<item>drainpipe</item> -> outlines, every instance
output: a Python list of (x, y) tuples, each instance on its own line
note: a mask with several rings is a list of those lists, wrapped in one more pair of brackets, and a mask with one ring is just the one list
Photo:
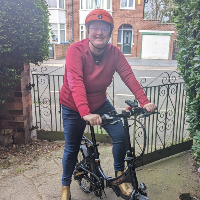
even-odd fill
[(73, 0), (72, 1), (72, 43), (74, 42), (73, 31), (74, 33), (73, 23), (74, 25), (73, 20)]

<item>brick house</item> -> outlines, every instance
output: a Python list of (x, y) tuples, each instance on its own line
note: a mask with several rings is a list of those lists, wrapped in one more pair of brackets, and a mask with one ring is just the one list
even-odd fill
[(175, 31), (174, 24), (163, 24), (156, 20), (143, 20), (144, 6), (144, 0), (74, 0), (72, 5), (72, 0), (66, 0), (65, 4), (67, 12), (66, 15), (66, 34), (68, 39), (77, 42), (86, 37), (85, 22), (84, 24), (85, 18), (90, 11), (95, 8), (102, 8), (106, 10), (113, 16), (114, 22), (114, 29), (111, 38), (111, 43), (116, 46), (118, 46), (121, 50), (127, 57), (131, 57), (147, 59), (172, 59), (173, 47), (173, 42), (175, 38)]
[(106, 10), (113, 16), (114, 22), (114, 28), (110, 42), (119, 48), (124, 53), (126, 57), (130, 57), (146, 59), (172, 59), (173, 49), (173, 45), (176, 34), (174, 24), (160, 23), (159, 20), (147, 20), (143, 19), (144, 12), (145, 0), (64, 0), (47, 0), (50, 8), (49, 9), (51, 14), (50, 18), (50, 22), (54, 28), (51, 40), (58, 44), (68, 41), (72, 42), (76, 42), (86, 38), (85, 19), (88, 13), (95, 8), (101, 8)]

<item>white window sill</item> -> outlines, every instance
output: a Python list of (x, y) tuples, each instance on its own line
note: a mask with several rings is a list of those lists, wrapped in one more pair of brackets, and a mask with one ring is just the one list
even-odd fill
[[(80, 11), (91, 11), (95, 9), (93, 9), (80, 9)], [(110, 9), (106, 9), (102, 8), (105, 10), (109, 12), (109, 11), (112, 12), (112, 10)], [(100, 7), (100, 9), (101, 9), (101, 8)]]
[(135, 10), (135, 8), (133, 7), (129, 7), (125, 8), (119, 8), (122, 10)]

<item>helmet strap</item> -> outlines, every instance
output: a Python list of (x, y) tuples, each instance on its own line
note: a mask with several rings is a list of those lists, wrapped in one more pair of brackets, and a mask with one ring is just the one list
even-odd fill
[(100, 48), (96, 47), (89, 39), (89, 41), (92, 45), (94, 47), (99, 50), (97, 51), (100, 52), (105, 49), (105, 48), (107, 44), (102, 48)]

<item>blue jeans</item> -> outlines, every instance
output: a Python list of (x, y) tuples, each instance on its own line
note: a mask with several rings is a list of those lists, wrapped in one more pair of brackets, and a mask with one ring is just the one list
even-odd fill
[[(82, 137), (86, 124), (86, 122), (82, 119), (81, 118), (79, 113), (73, 110), (62, 105), (62, 112), (64, 132), (65, 141), (65, 145), (63, 157), (62, 162), (63, 166), (62, 185), (67, 186), (71, 185), (71, 179), (73, 171), (74, 170), (79, 150)], [(108, 125), (104, 126), (104, 128), (113, 140), (113, 147), (114, 167), (115, 171), (123, 171), (124, 169), (124, 160), (126, 152), (125, 141), (125, 136), (122, 122), (121, 121), (115, 125)], [(95, 114), (99, 114), (100, 116), (109, 112), (116, 109), (114, 109), (114, 108), (108, 100), (106, 100), (104, 104), (98, 109), (95, 111), (91, 113)]]

